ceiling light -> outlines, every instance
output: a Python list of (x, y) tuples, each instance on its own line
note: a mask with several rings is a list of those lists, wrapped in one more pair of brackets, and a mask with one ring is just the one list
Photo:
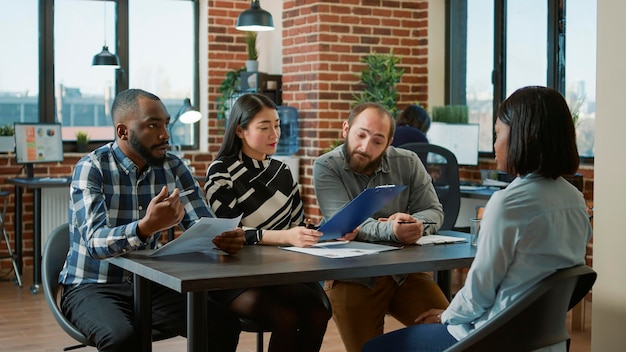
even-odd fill
[(251, 0), (251, 7), (240, 14), (237, 21), (236, 28), (237, 30), (248, 31), (270, 31), (274, 30), (272, 15), (267, 11), (261, 9), (260, 5), (259, 0)]

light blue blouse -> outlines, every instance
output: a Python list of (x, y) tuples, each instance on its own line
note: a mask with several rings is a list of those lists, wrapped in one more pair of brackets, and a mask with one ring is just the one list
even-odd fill
[(448, 325), (448, 330), (458, 341), (468, 335), (474, 328), (478, 328), (516, 300), (519, 296), (541, 280), (559, 269), (584, 264), (587, 243), (593, 235), (583, 195), (573, 186), (561, 177), (555, 180), (531, 174), (526, 176), (517, 178), (505, 189), (494, 193), (486, 206), (481, 223), (476, 257), (468, 273), (464, 286), (456, 295), (450, 305), (442, 315), (442, 322)]

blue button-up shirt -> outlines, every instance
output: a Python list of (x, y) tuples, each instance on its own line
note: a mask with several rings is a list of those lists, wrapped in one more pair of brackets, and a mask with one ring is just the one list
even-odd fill
[(557, 270), (585, 263), (586, 245), (592, 235), (592, 231), (583, 194), (561, 177), (554, 180), (530, 174), (516, 179), (505, 189), (494, 193), (487, 204), (481, 221), (476, 256), (467, 276), (464, 287), (459, 291), (441, 317), (443, 323), (448, 324), (448, 330), (458, 341), (486, 323), (511, 304), (537, 283)]

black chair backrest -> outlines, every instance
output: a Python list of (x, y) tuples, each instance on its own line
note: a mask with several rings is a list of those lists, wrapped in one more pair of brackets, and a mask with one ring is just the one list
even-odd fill
[(59, 226), (52, 231), (47, 238), (43, 252), (42, 263), (42, 282), (46, 300), (54, 318), (67, 334), (76, 340), (86, 345), (92, 345), (92, 343), (77, 329), (68, 321), (62, 313), (59, 304), (59, 295), (61, 292), (61, 286), (58, 281), (59, 275), (63, 267), (69, 248), (69, 224), (66, 223)]
[(422, 160), (427, 160), (424, 165), (431, 176), (434, 187), (444, 211), (444, 222), (439, 230), (451, 230), (456, 222), (460, 208), (460, 191), (459, 168), (457, 160), (454, 154), (449, 150), (441, 146), (427, 143), (409, 143), (399, 146), (401, 148), (410, 150), (418, 154)]
[(489, 321), (453, 346), (445, 350), (445, 352), (476, 351), (498, 351), (523, 352), (554, 345), (569, 339), (566, 324), (566, 314), (572, 308), (589, 292), (595, 282), (597, 275), (593, 269), (585, 265), (573, 267), (559, 270), (541, 281), (516, 301)]
[[(42, 257), (42, 283), (46, 300), (54, 318), (66, 333), (83, 345), (94, 346), (94, 342), (90, 340), (69, 321), (63, 314), (59, 305), (60, 294), (62, 293), (62, 288), (58, 281), (59, 275), (64, 265), (70, 244), (69, 229), (69, 224), (65, 223), (54, 229), (47, 238)], [(152, 334), (153, 341), (157, 341), (177, 336), (172, 332), (166, 333), (153, 329)], [(73, 349), (82, 346), (72, 346), (67, 349)]]

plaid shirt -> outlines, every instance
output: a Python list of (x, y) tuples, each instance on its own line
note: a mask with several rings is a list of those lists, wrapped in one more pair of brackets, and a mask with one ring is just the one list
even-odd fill
[(145, 216), (149, 202), (166, 186), (171, 193), (176, 187), (181, 191), (194, 188), (195, 192), (181, 199), (184, 203), (185, 214), (180, 224), (184, 229), (190, 228), (200, 217), (213, 217), (213, 213), (207, 207), (203, 191), (189, 170), (178, 157), (168, 153), (162, 167), (149, 166), (142, 174), (137, 167), (122, 151), (115, 141), (101, 147), (79, 160), (74, 171), (70, 189), (70, 247), (64, 267), (59, 276), (59, 282), (66, 285), (72, 285), (86, 283), (119, 283), (125, 280), (125, 272), (104, 259), (120, 255), (132, 250), (150, 248), (154, 248), (159, 236), (153, 236), (146, 243), (137, 236), (138, 221)]

